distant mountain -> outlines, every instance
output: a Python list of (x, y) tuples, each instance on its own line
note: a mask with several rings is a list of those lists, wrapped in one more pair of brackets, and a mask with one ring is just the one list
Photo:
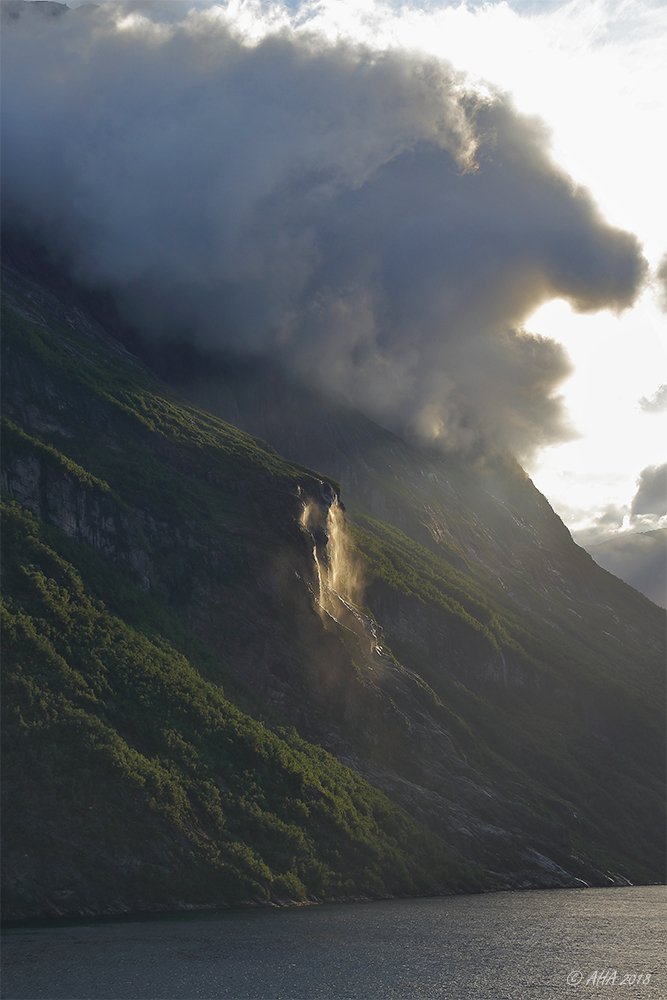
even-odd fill
[[(580, 548), (516, 463), (503, 454), (469, 463), (419, 451), (354, 411), (262, 365), (219, 362), (166, 363), (170, 350), (135, 344), (144, 361), (121, 346), (111, 307), (103, 325), (83, 294), (15, 254), (4, 272), (3, 322), (5, 683), (4, 762), (5, 917), (142, 910), (256, 901), (655, 881), (664, 879), (664, 615), (656, 606), (603, 570)], [(151, 355), (171, 387), (147, 368)]]
[(667, 606), (667, 529), (662, 528), (650, 531), (622, 534), (598, 544), (589, 546), (588, 550), (596, 562), (610, 572), (624, 580), (645, 595), (656, 604), (664, 608)]

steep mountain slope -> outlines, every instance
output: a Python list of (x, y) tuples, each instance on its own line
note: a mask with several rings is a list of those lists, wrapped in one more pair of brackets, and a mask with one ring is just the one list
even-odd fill
[[(244, 649), (244, 634), (296, 654), (289, 625), (303, 616), (305, 637), (322, 629), (305, 582), (290, 588), (290, 575), (313, 576), (311, 541), (299, 525), (304, 503), (331, 504), (333, 488), (241, 433), (178, 402), (114, 344), (104, 340), (80, 314), (69, 327), (66, 313), (54, 299), (14, 281), (13, 292), (6, 292), (3, 331), (4, 404), (12, 419), (3, 420), (3, 486), (14, 499), (3, 506), (4, 798), (5, 918), (221, 904), (245, 899), (292, 898), (472, 889), (489, 882), (354, 773), (271, 717), (272, 730), (232, 705), (218, 684), (223, 677), (239, 702), (261, 714), (256, 695), (233, 680), (235, 646)], [(207, 648), (191, 629), (218, 614), (224, 619), (226, 642)], [(318, 668), (352, 669), (334, 648), (329, 657), (324, 643)], [(41, 313), (29, 300), (38, 295)]]
[[(363, 893), (658, 880), (663, 879), (663, 622), (659, 609), (593, 564), (518, 468), (505, 458), (474, 468), (419, 453), (358, 414), (250, 369), (186, 388), (197, 400), (276, 441), (288, 456), (323, 469), (329, 481), (176, 396), (103, 331), (65, 292), (54, 293), (10, 266), (5, 295), (3, 485), (12, 499), (6, 574), (15, 698), (6, 696), (10, 750), (7, 816), (12, 865), (7, 866), (12, 914), (217, 902), (243, 896)], [(65, 865), (37, 898), (36, 887), (55, 852)], [(48, 797), (51, 827), (38, 820), (47, 785), (57, 790)], [(231, 725), (239, 734), (234, 749), (219, 749)], [(342, 480), (349, 521), (345, 524), (336, 477)], [(406, 818), (358, 774), (412, 815)], [(93, 828), (107, 848), (92, 850)]]
[[(547, 753), (534, 758), (536, 780), (557, 769), (563, 744), (569, 753), (582, 735), (590, 744), (573, 752), (590, 767), (599, 759), (601, 784), (613, 788), (613, 765), (602, 748), (612, 748), (633, 759), (647, 729), (660, 746), (663, 737), (664, 615), (642, 596), (599, 567), (584, 550), (574, 544), (570, 534), (520, 468), (508, 456), (482, 457), (470, 463), (415, 449), (339, 402), (324, 397), (261, 364), (240, 367), (221, 364), (215, 372), (174, 381), (189, 399), (272, 442), (283, 454), (326, 471), (341, 483), (355, 539), (371, 565), (363, 600), (384, 625), (386, 639), (403, 664), (416, 669), (449, 705), (456, 704), (463, 687), (494, 705), (488, 716), (498, 720), (504, 706), (511, 705), (512, 719), (504, 719), (495, 734), (507, 755), (506, 737), (521, 716), (536, 714), (542, 726), (545, 711), (563, 742), (557, 747), (543, 730), (539, 740)], [(489, 643), (469, 633), (462, 608), (495, 634)], [(533, 757), (532, 735), (514, 759), (524, 771)], [(559, 790), (567, 798), (577, 779), (563, 771)], [(482, 713), (478, 707), (464, 710), (465, 719), (475, 718), (478, 737)], [(659, 700), (647, 712), (644, 698), (649, 687)], [(421, 585), (405, 588), (405, 577), (417, 572)], [(378, 548), (379, 538), (386, 547), (383, 559)]]

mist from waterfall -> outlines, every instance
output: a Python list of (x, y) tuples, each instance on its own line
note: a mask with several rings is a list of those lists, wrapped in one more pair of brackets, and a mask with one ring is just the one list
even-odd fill
[(354, 639), (371, 669), (378, 663), (377, 657), (383, 655), (378, 624), (356, 606), (362, 597), (365, 583), (364, 565), (361, 558), (356, 554), (346, 529), (344, 510), (335, 495), (329, 503), (329, 496), (320, 503), (311, 500), (305, 503), (300, 523), (312, 541), (317, 589), (312, 592), (319, 613), (324, 623), (335, 623), (344, 630), (343, 639)]

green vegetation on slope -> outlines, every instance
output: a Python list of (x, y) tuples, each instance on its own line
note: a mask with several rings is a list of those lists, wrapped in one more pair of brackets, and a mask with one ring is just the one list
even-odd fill
[(2, 307), (3, 337), (9, 345), (14, 345), (21, 353), (42, 365), (65, 385), (74, 386), (91, 397), (105, 402), (116, 412), (129, 418), (134, 425), (152, 433), (159, 432), (161, 436), (188, 449), (201, 460), (222, 454), (230, 465), (259, 474), (295, 476), (298, 467), (282, 458), (270, 445), (253, 438), (230, 425), (175, 398), (170, 398), (165, 386), (154, 379), (125, 352), (110, 350), (94, 338), (53, 322), (51, 329), (30, 321), (13, 310)]
[[(54, 854), (74, 838), (82, 854), (87, 841), (96, 841), (94, 880), (114, 877), (113, 854), (121, 848), (135, 859), (131, 892), (156, 904), (230, 902), (247, 898), (290, 897), (418, 892), (475, 887), (476, 876), (456, 862), (440, 840), (424, 831), (351, 770), (288, 730), (277, 734), (238, 710), (163, 638), (146, 636), (111, 614), (101, 601), (91, 598), (78, 573), (44, 538), (45, 527), (14, 503), (4, 505), (3, 559), (7, 597), (3, 611), (4, 687), (4, 770), (13, 790), (4, 823), (7, 842), (43, 849), (44, 826), (48, 826)], [(145, 836), (149, 820), (159, 824), (165, 851), (155, 859)], [(50, 530), (50, 543), (60, 533)]]
[[(483, 591), (482, 586), (392, 526), (374, 520), (355, 508), (350, 533), (367, 566), (367, 602), (380, 620), (390, 621), (396, 594), (417, 601), (432, 628), (431, 645), (423, 644), (424, 622), (413, 646), (408, 635), (388, 628), (393, 651), (403, 663), (418, 672), (451, 714), (448, 727), (472, 762), (506, 789), (522, 787), (524, 802), (543, 817), (554, 822), (577, 811), (566, 850), (554, 853), (565, 866), (577, 851), (592, 853), (600, 867), (611, 866), (634, 881), (649, 880), (662, 872), (664, 816), (664, 760), (654, 752), (664, 741), (663, 679), (638, 641), (633, 661), (621, 660), (612, 644), (618, 641), (605, 634), (591, 650), (576, 633), (560, 629), (556, 644), (550, 627), (535, 616), (519, 620), (513, 610)], [(509, 672), (522, 677), (520, 681), (481, 679), (451, 660), (467, 645), (470, 664), (502, 662)], [(451, 647), (435, 634), (444, 621)], [(600, 646), (616, 655), (600, 656)], [(468, 671), (465, 685), (456, 678)], [(601, 740), (595, 726), (605, 727)]]
[[(613, 700), (622, 702), (625, 719), (639, 705), (645, 727), (659, 727), (663, 720), (659, 705), (653, 700), (658, 691), (655, 657), (648, 654), (643, 635), (629, 630), (620, 653), (618, 639), (602, 630), (609, 618), (598, 611), (599, 622), (595, 622), (596, 606), (586, 606), (587, 619), (596, 630), (587, 643), (566, 613), (578, 601), (565, 598), (556, 594), (551, 597), (552, 625), (534, 615), (519, 616), (517, 606), (459, 570), (394, 527), (376, 520), (354, 507), (354, 518), (350, 531), (358, 549), (368, 563), (370, 579), (380, 581), (394, 591), (440, 609), (449, 618), (477, 633), (493, 651), (502, 651), (520, 664), (530, 664), (531, 668), (551, 680), (575, 675), (579, 684), (603, 687)], [(558, 625), (558, 640), (554, 642), (554, 622)], [(632, 657), (632, 666), (628, 667), (628, 652)], [(660, 639), (659, 631), (655, 629), (655, 638)]]
[[(4, 904), (11, 913), (104, 912), (263, 898), (431, 891), (479, 885), (477, 874), (352, 771), (287, 727), (286, 717), (305, 735), (361, 763), (406, 809), (491, 872), (509, 872), (514, 885), (542, 884), (526, 871), (526, 848), (539, 851), (582, 879), (611, 870), (638, 882), (661, 877), (662, 705), (650, 615), (615, 616), (615, 595), (598, 586), (589, 602), (533, 575), (516, 571), (504, 591), (486, 566), (445, 541), (428, 548), (429, 530), (417, 519), (425, 544), (379, 519), (352, 503), (350, 532), (367, 568), (366, 602), (398, 661), (371, 661), (313, 611), (313, 545), (298, 527), (302, 503), (320, 498), (319, 474), (281, 458), (270, 446), (181, 400), (117, 346), (45, 309), (42, 323), (9, 310), (4, 343), (3, 473), (11, 493), (43, 521), (10, 504), (5, 535), (6, 669), (5, 835), (9, 858)], [(489, 512), (489, 552), (505, 526)], [(412, 496), (412, 479), (391, 475), (399, 493)], [(548, 594), (536, 614), (536, 592)]]
[(124, 353), (111, 351), (95, 338), (50, 322), (49, 330), (5, 308), (3, 318), (4, 365), (21, 385), (21, 407), (36, 407), (45, 417), (39, 439), (22, 429), (20, 412), (3, 421), (4, 460), (32, 458), (59, 478), (66, 477), (91, 497), (101, 497), (105, 519), (113, 525), (114, 558), (130, 558), (130, 550), (142, 549), (151, 565), (152, 582), (182, 610), (192, 602), (195, 580), (205, 576), (230, 587), (254, 556), (261, 558), (272, 530), (266, 531), (262, 518), (273, 518), (272, 529), (285, 530), (281, 496), (302, 486), (317, 493), (320, 481), (313, 473), (281, 458), (271, 447), (175, 398)]

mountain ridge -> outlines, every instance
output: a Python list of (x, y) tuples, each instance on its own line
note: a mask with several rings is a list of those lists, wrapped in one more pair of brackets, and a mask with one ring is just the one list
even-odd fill
[[(13, 499), (39, 519), (20, 529), (29, 538), (44, 524), (51, 544), (81, 576), (88, 594), (139, 636), (171, 645), (207, 683), (220, 686), (270, 730), (294, 726), (300, 740), (322, 749), (381, 790), (419, 824), (425, 851), (439, 852), (451, 884), (422, 882), (419, 891), (613, 883), (662, 880), (662, 615), (651, 603), (594, 565), (516, 465), (501, 456), (468, 469), (460, 461), (419, 453), (370, 421), (303, 393), (308, 419), (294, 417), (304, 437), (330, 451), (315, 474), (308, 468), (313, 452), (300, 444), (298, 461), (184, 400), (193, 387), (167, 388), (66, 294), (9, 266), (3, 373), (7, 442), (3, 450), (3, 484)], [(361, 565), (364, 587), (351, 599), (333, 585), (336, 554), (330, 512), (348, 508), (343, 532), (349, 558)], [(352, 874), (338, 894), (404, 891), (412, 875), (392, 884), (386, 862), (376, 861), (375, 875)], [(296, 854), (277, 890), (265, 876), (262, 891), (283, 900), (290, 884), (306, 895), (330, 892), (321, 882), (310, 885)], [(143, 746), (149, 761), (165, 755), (174, 773), (187, 774), (173, 748)], [(251, 374), (248, 406), (237, 406), (236, 423), (246, 422), (263, 387)], [(174, 827), (187, 839), (196, 827), (185, 806)], [(36, 903), (15, 898), (13, 913), (34, 914)], [(403, 845), (400, 864), (420, 867)], [(284, 418), (288, 400), (267, 407)], [(617, 816), (617, 795), (627, 803), (622, 818)]]

